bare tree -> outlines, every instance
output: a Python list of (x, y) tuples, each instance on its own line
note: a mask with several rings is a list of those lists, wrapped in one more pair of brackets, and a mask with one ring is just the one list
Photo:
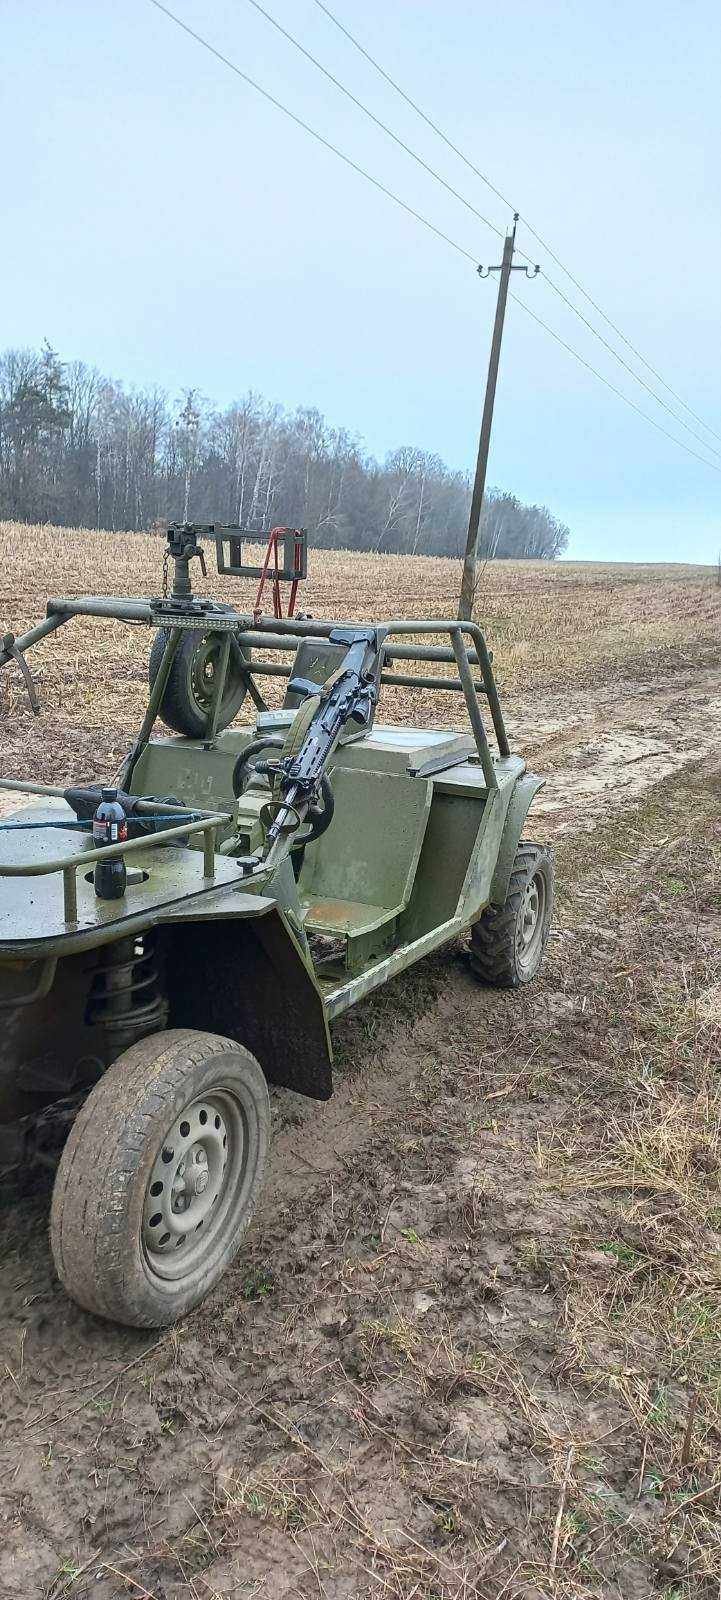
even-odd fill
[[(463, 549), (470, 497), (469, 476), (449, 469), (438, 456), (405, 444), (378, 463), (347, 430), (332, 428), (314, 407), (289, 413), (252, 392), (225, 408), (212, 410), (196, 388), (187, 388), (173, 407), (160, 388), (129, 389), (79, 362), (64, 363), (47, 342), (40, 351), (10, 349), (0, 356), (0, 516), (113, 529), (151, 527), (182, 517), (209, 521), (222, 517), (258, 531), (276, 521), (307, 527), (314, 543), (357, 550), (458, 556)], [(512, 556), (552, 559), (565, 550), (569, 531), (544, 507), (523, 505), (514, 495), (490, 489), (485, 500), (480, 549), (484, 560)]]

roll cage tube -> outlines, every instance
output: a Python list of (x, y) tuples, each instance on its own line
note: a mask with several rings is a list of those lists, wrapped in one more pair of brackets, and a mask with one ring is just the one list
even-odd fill
[[(384, 621), (375, 632), (383, 639), (378, 683), (463, 693), (488, 791), (496, 790), (497, 780), (481, 713), (480, 698), (488, 704), (500, 757), (506, 759), (510, 751), (490, 655), (481, 628), (470, 620), (426, 619)], [(323, 622), (316, 619), (271, 619), (237, 611), (232, 606), (208, 600), (184, 602), (182, 613), (168, 609), (171, 603), (106, 596), (50, 598), (45, 621), (12, 642), (22, 652), (74, 617), (96, 617), (165, 627), (169, 635), (162, 668), (169, 670), (180, 630), (231, 632), (233, 646), (287, 651), (294, 649), (299, 639), (329, 639), (336, 631), (360, 632), (353, 624)], [(132, 769), (148, 739), (159, 710), (164, 684), (162, 670), (156, 678), (142, 727), (123, 769), (122, 784), (129, 788)], [(410, 674), (394, 670), (395, 662), (454, 663), (456, 676)], [(248, 673), (290, 678), (293, 670), (281, 662), (257, 660)], [(415, 636), (446, 634), (449, 644), (445, 646), (420, 644)], [(0, 667), (12, 657), (6, 648), (0, 648)], [(217, 697), (219, 702), (224, 687), (219, 674)], [(473, 677), (472, 668), (480, 668), (480, 682)], [(210, 710), (209, 731), (214, 718)]]

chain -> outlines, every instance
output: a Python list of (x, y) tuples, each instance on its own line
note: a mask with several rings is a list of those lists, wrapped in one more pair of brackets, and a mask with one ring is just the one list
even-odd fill
[(162, 597), (167, 599), (168, 589), (168, 578), (169, 556), (169, 551), (166, 545), (166, 547), (163, 558), (162, 587)]

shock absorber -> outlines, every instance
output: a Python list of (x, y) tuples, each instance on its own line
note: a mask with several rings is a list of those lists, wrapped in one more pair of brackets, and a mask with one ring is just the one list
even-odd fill
[(96, 972), (88, 1003), (87, 1022), (89, 1026), (100, 1026), (113, 1037), (119, 1049), (126, 1048), (137, 1040), (163, 1028), (167, 1020), (168, 1005), (161, 992), (153, 938), (148, 932), (118, 940), (103, 950), (101, 965)]

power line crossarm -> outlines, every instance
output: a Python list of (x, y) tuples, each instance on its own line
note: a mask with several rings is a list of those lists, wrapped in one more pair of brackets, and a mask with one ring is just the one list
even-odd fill
[[(488, 177), (380, 64), (322, 0), (314, 0), (315, 4), (374, 69), (420, 118), (487, 188), (512, 211), (519, 210)], [(721, 435), (704, 420), (673, 388), (618, 327), (570, 270), (524, 214), (520, 210), (520, 218), (530, 233), (616, 335), (676, 401), (704, 429), (721, 443)], [(671, 416), (684, 427), (688, 426), (628, 365), (610, 345), (606, 346), (616, 358)], [(548, 274), (544, 274), (546, 281), (604, 344), (604, 339)], [(530, 262), (529, 257), (517, 246), (517, 253)], [(699, 436), (690, 428), (689, 431), (698, 440)], [(701, 438), (705, 447), (712, 448)]]
[[(188, 24), (160, 0), (149, 0), (150, 4), (164, 15), (204, 49), (326, 149), (332, 152), (349, 167), (456, 252), (475, 265), (477, 258), (394, 192), (294, 112)], [(516, 295), (512, 296), (538, 324), (582, 365), (640, 416), (687, 453), (718, 472), (720, 468), (670, 433), (619, 390), (522, 301)]]

